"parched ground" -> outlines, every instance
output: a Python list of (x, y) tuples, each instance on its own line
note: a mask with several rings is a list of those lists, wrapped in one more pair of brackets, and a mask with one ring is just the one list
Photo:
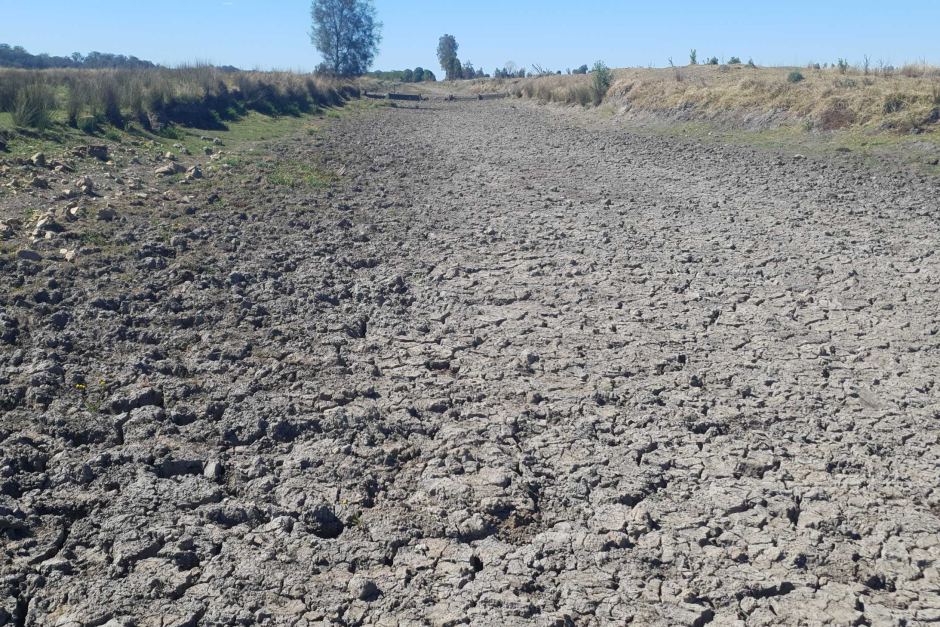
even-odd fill
[[(199, 157), (207, 178), (154, 177), (159, 161), (141, 146), (112, 145), (113, 165), (69, 156), (71, 172), (6, 161), (0, 217), (8, 221), (0, 268), (0, 624), (33, 625), (361, 625), (778, 625), (782, 624), (911, 625), (940, 621), (940, 282), (938, 181), (885, 167), (875, 170), (848, 157), (820, 159), (641, 134), (584, 113), (501, 100), (364, 109), (287, 138), (229, 151), (228, 160)], [(87, 172), (96, 195), (53, 199)], [(50, 206), (55, 224), (32, 231)]]

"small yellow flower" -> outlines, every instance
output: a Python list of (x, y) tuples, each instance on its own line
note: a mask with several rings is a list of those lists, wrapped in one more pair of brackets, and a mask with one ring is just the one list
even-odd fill
[(86, 385), (84, 384), (77, 384), (76, 383), (75, 388), (80, 390), (84, 390), (86, 389)]

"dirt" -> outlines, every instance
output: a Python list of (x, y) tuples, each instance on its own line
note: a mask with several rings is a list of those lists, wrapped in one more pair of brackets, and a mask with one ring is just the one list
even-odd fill
[[(19, 181), (0, 200), (0, 219), (11, 222), (0, 248), (0, 625), (366, 624), (399, 625), (637, 625), (923, 624), (940, 620), (940, 463), (938, 182), (899, 168), (868, 169), (848, 155), (824, 159), (630, 132), (620, 121), (514, 101), (423, 103), (420, 109), (382, 107), (332, 119), (319, 131), (250, 146), (229, 161), (180, 156), (183, 166), (201, 163), (205, 179), (154, 176), (161, 159), (132, 146), (112, 146), (111, 165), (87, 157), (70, 160), (72, 173), (11, 161), (2, 177)], [(94, 186), (76, 199), (54, 200), (86, 173)], [(60, 228), (31, 235), (48, 206)], [(320, 175), (291, 177), (298, 163)], [(83, 208), (73, 222), (62, 216), (72, 204)]]

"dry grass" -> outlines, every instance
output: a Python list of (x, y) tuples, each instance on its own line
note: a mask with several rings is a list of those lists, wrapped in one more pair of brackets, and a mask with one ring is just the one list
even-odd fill
[[(940, 122), (940, 69), (922, 65), (905, 67), (898, 71), (865, 73), (850, 67), (843, 73), (837, 68), (822, 69), (798, 68), (806, 79), (793, 84), (786, 77), (795, 68), (756, 68), (745, 65), (723, 66), (699, 66), (674, 69), (622, 69), (614, 71), (614, 80), (605, 102), (618, 106), (625, 112), (660, 115), (669, 118), (684, 120), (750, 121), (759, 126), (800, 124), (809, 129), (828, 130), (850, 128), (879, 131), (913, 132), (926, 129)], [(519, 97), (535, 98), (541, 101), (583, 105), (590, 102), (590, 75), (555, 76), (502, 81), (498, 84), (474, 86), (478, 90), (507, 90)]]
[(346, 98), (359, 95), (355, 84), (318, 76), (280, 72), (229, 72), (205, 65), (173, 69), (107, 70), (62, 69), (44, 70), (0, 69), (0, 112), (15, 112), (23, 107), (24, 97), (34, 93), (50, 97), (43, 99), (50, 123), (62, 123), (87, 130), (105, 124), (120, 126), (135, 121), (148, 128), (174, 123), (201, 128), (220, 128), (225, 120), (236, 119), (251, 110), (270, 115), (295, 114), (342, 103)]

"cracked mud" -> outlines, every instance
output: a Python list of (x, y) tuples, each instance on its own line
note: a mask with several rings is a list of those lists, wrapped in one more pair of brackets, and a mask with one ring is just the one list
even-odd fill
[[(331, 121), (320, 133), (267, 143), (241, 171), (208, 171), (201, 182), (153, 177), (153, 164), (116, 174), (86, 158), (75, 166), (111, 204), (84, 200), (85, 215), (52, 198), (71, 179), (24, 163), (15, 172), (52, 178), (0, 206), (11, 248), (0, 261), (0, 624), (53, 625), (339, 624), (430, 625), (784, 624), (895, 625), (940, 622), (940, 487), (938, 483), (940, 220), (937, 181), (885, 167), (875, 170), (848, 157), (808, 159), (745, 148), (643, 135), (581, 113), (508, 102), (434, 104), (421, 110), (381, 108)], [(313, 163), (337, 175), (323, 188), (273, 185), (257, 167), (272, 162)], [(28, 202), (53, 206), (53, 228), (16, 220)], [(96, 238), (68, 239), (90, 225), (102, 232)]]

